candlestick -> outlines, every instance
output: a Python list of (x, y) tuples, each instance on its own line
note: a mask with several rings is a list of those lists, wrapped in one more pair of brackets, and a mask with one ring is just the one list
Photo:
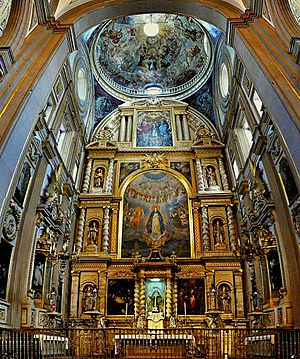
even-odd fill
[(125, 312), (126, 318), (128, 314), (128, 304), (126, 301)]
[(186, 318), (187, 312), (186, 301), (185, 303), (184, 301), (184, 314)]

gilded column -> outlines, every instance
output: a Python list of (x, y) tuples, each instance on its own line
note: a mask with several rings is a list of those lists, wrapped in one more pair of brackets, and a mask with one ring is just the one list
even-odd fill
[(111, 159), (109, 163), (108, 172), (106, 182), (105, 192), (108, 193), (112, 193), (113, 181), (114, 163), (114, 159)]
[(205, 185), (203, 175), (202, 167), (201, 162), (199, 158), (196, 158), (196, 169), (198, 184), (199, 192), (201, 191), (205, 191)]
[(233, 219), (233, 215), (231, 206), (227, 206), (227, 218), (229, 234), (230, 246), (232, 251), (235, 251), (236, 248), (235, 243), (235, 228)]
[(79, 304), (78, 306), (79, 290), (79, 272), (75, 271), (72, 271), (71, 274), (71, 292), (70, 313), (70, 317), (73, 318), (77, 318), (80, 314), (81, 313), (77, 313), (77, 308), (80, 308)]
[(125, 137), (126, 133), (125, 134), (126, 126), (126, 120), (125, 115), (121, 115), (121, 121), (120, 125), (119, 140), (120, 142), (124, 142), (125, 141)]
[(193, 207), (193, 213), (194, 227), (194, 231), (195, 249), (195, 257), (198, 258), (201, 256), (202, 251), (200, 239), (201, 237), (199, 221), (199, 216), (198, 205), (197, 207)]
[(139, 313), (141, 317), (145, 317), (146, 313), (145, 312), (146, 307), (145, 309), (145, 286), (144, 271), (141, 271), (140, 286), (140, 304)]
[(167, 318), (170, 318), (172, 314), (172, 296), (171, 279), (169, 275), (168, 276), (166, 282), (166, 314)]
[(176, 127), (177, 137), (178, 140), (181, 141), (183, 137), (182, 134), (182, 128), (180, 116), (179, 114), (175, 114)]
[(173, 295), (173, 316), (177, 317), (177, 313), (178, 297), (178, 290), (177, 279), (175, 276), (174, 280)]
[(236, 298), (231, 298), (231, 301), (232, 303), (236, 303), (236, 309), (237, 317), (239, 318), (243, 318), (244, 316), (244, 309), (243, 302), (244, 304), (243, 295), (243, 290), (242, 273), (242, 269), (241, 269), (234, 272), (235, 286), (235, 292)]
[(89, 191), (90, 179), (91, 179), (92, 167), (93, 160), (91, 158), (87, 160), (89, 161), (88, 162), (86, 168), (84, 180), (83, 185), (83, 192), (86, 193)]
[(187, 119), (187, 115), (185, 114), (183, 114), (182, 127), (183, 125), (183, 139), (185, 140), (189, 140), (190, 138), (189, 128)]
[(112, 212), (111, 217), (112, 217), (111, 236), (111, 249), (110, 253), (112, 254), (116, 254), (117, 253), (118, 237), (118, 230), (117, 232), (118, 224), (118, 208), (117, 206), (113, 206), (112, 208)]
[(203, 206), (202, 209), (202, 222), (203, 240), (203, 247), (204, 251), (206, 250), (210, 250), (209, 230), (208, 215), (208, 211), (207, 207)]
[(223, 190), (229, 190), (229, 187), (227, 178), (224, 167), (223, 162), (221, 158), (219, 158), (219, 168), (221, 180), (222, 182)]
[(132, 115), (129, 115), (127, 119), (127, 123), (126, 136), (126, 142), (130, 142), (132, 137)]
[(107, 292), (107, 278), (108, 274), (106, 270), (105, 269), (101, 270), (98, 270), (98, 283), (99, 289), (98, 287), (99, 297), (99, 311), (105, 315), (107, 315), (107, 306), (106, 308), (107, 302), (106, 296)]
[(103, 223), (103, 238), (102, 247), (102, 251), (108, 253), (109, 243), (109, 233), (110, 215), (110, 207), (108, 206), (106, 206), (104, 210)]
[(76, 240), (75, 245), (75, 251), (76, 253), (80, 253), (82, 249), (83, 239), (84, 232), (85, 216), (86, 212), (86, 208), (81, 208), (81, 210), (78, 223), (78, 231)]
[(134, 299), (134, 313), (136, 319), (139, 316), (140, 312), (140, 291), (139, 280), (136, 276), (135, 281)]

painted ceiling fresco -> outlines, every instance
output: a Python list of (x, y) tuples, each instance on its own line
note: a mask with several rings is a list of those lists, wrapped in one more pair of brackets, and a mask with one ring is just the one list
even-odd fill
[[(103, 27), (93, 44), (92, 61), (96, 78), (107, 90), (117, 96), (123, 93), (123, 98), (144, 96), (146, 87), (155, 85), (161, 88), (162, 94), (175, 96), (182, 93), (193, 86), (197, 89), (205, 81), (211, 70), (212, 58), (212, 43), (203, 26), (196, 20), (185, 16), (161, 14), (146, 14), (119, 18), (109, 22)], [(160, 29), (156, 36), (147, 36), (144, 30), (144, 25), (156, 23)]]
[[(185, 101), (209, 118), (210, 120), (214, 122), (212, 87), (211, 75), (207, 80), (205, 75), (199, 85), (198, 89), (192, 96), (189, 92), (188, 97)], [(94, 127), (107, 115), (123, 102), (116, 98), (117, 88), (113, 91), (112, 95), (105, 90), (99, 81), (99, 75), (96, 74), (95, 81), (95, 119)], [(85, 32), (81, 37), (87, 46), (92, 58), (95, 45), (93, 46), (97, 42), (101, 32), (105, 31), (105, 23), (101, 23)], [(212, 46), (210, 47), (212, 51), (214, 46), (217, 42), (221, 32), (218, 28), (204, 21), (199, 20), (199, 23), (206, 29), (208, 36), (211, 40)], [(131, 16), (133, 17), (118, 19), (114, 26), (119, 26), (126, 21), (128, 22), (127, 29), (131, 28), (129, 24), (134, 24), (134, 18), (139, 18), (136, 16)], [(183, 18), (186, 24), (193, 24), (198, 27), (198, 21), (177, 16), (177, 18)], [(158, 20), (157, 15), (153, 15), (152, 20), (149, 13), (145, 15), (143, 15), (144, 19), (151, 19), (153, 22)], [(114, 41), (107, 36), (108, 45), (118, 47), (120, 41), (114, 40), (117, 44), (112, 45)], [(152, 71), (153, 74), (155, 72), (167, 73), (167, 70), (159, 70)], [(144, 40), (147, 41), (146, 35), (141, 35)], [(180, 34), (185, 31), (181, 28), (178, 33)], [(137, 67), (134, 63), (131, 68), (137, 69)], [(174, 19), (176, 16), (172, 14), (171, 19)], [(94, 68), (94, 74), (99, 72)], [(128, 32), (125, 38), (129, 38)], [(130, 69), (130, 67), (127, 63), (127, 68)], [(141, 28), (137, 33), (141, 33)], [(148, 74), (152, 73), (151, 72), (149, 69)], [(129, 76), (131, 75), (125, 74), (124, 76)], [(158, 15), (162, 17), (166, 15)], [(184, 48), (188, 48), (186, 44)], [(138, 41), (136, 39), (131, 41)], [(136, 55), (131, 57), (135, 58)], [(136, 50), (131, 52), (136, 52)]]

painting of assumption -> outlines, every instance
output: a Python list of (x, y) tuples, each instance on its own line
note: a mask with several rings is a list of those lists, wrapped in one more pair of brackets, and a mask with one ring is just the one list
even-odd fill
[(189, 223), (188, 202), (186, 190), (181, 182), (174, 176), (161, 171), (152, 171), (140, 175), (133, 180), (127, 187), (124, 194), (122, 247), (121, 252), (123, 258), (127, 258), (135, 256), (137, 252), (141, 255), (146, 257), (150, 254), (151, 248), (159, 249), (163, 256), (171, 256), (174, 251), (178, 257), (190, 257), (190, 242)]
[(204, 283), (204, 279), (178, 279), (178, 302), (177, 315), (201, 315), (205, 313), (205, 296)]
[(134, 315), (134, 280), (130, 279), (108, 279), (108, 296), (107, 311), (108, 315)]
[(137, 122), (136, 143), (137, 147), (151, 147), (172, 146), (172, 136), (171, 127), (170, 112), (168, 111), (139, 111), (137, 114)]

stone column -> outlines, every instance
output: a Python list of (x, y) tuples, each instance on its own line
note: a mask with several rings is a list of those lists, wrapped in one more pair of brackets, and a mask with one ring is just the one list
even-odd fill
[(136, 319), (139, 316), (140, 312), (140, 293), (139, 278), (136, 277), (135, 280), (134, 298), (134, 313)]
[(171, 279), (169, 273), (166, 282), (166, 317), (169, 318), (171, 317), (172, 313), (172, 296)]
[(114, 159), (111, 159), (109, 163), (108, 172), (106, 180), (105, 192), (108, 193), (112, 193), (113, 184), (113, 180), (114, 164)]
[(175, 114), (176, 128), (177, 136), (177, 140), (181, 141), (183, 137), (182, 134), (182, 128), (180, 116), (179, 114)]
[(233, 219), (233, 215), (231, 206), (227, 206), (226, 210), (227, 214), (227, 218), (229, 234), (230, 249), (233, 251), (235, 251), (236, 247), (236, 242), (235, 237), (236, 233), (235, 232), (235, 228)]
[(201, 191), (205, 191), (205, 185), (203, 175), (202, 167), (201, 162), (199, 158), (196, 158), (196, 169), (198, 184), (199, 192)]
[(183, 128), (183, 139), (185, 140), (189, 140), (190, 138), (189, 128), (187, 119), (187, 115), (185, 114), (183, 114), (182, 126)]
[(126, 142), (130, 142), (132, 137), (132, 115), (129, 115), (127, 119), (127, 123), (126, 136)]
[(119, 136), (119, 140), (120, 142), (124, 142), (125, 141), (126, 131), (126, 120), (125, 115), (121, 115), (121, 119)]
[(104, 252), (108, 253), (109, 243), (109, 236), (110, 218), (110, 207), (108, 206), (104, 208), (103, 223), (103, 237), (102, 248), (102, 252)]
[(210, 244), (209, 231), (208, 212), (208, 211), (207, 207), (203, 206), (202, 209), (202, 223), (203, 241), (203, 247), (204, 251), (209, 250), (210, 250)]
[(86, 208), (81, 208), (80, 217), (79, 215), (78, 229), (77, 237), (76, 239), (74, 252), (79, 253), (82, 251), (83, 238), (84, 232), (85, 218), (86, 212)]
[(92, 167), (93, 160), (90, 158), (89, 157), (88, 162), (86, 168), (82, 191), (85, 193), (87, 193), (89, 191), (90, 179), (91, 179)]
[(79, 272), (75, 271), (72, 271), (71, 274), (71, 291), (70, 314), (70, 318), (77, 318), (80, 314), (81, 313), (77, 313), (77, 308), (80, 308), (80, 305), (78, 305), (79, 291)]
[(220, 175), (222, 183), (223, 190), (229, 190), (229, 187), (227, 178), (224, 167), (223, 162), (221, 158), (219, 158), (219, 167)]

